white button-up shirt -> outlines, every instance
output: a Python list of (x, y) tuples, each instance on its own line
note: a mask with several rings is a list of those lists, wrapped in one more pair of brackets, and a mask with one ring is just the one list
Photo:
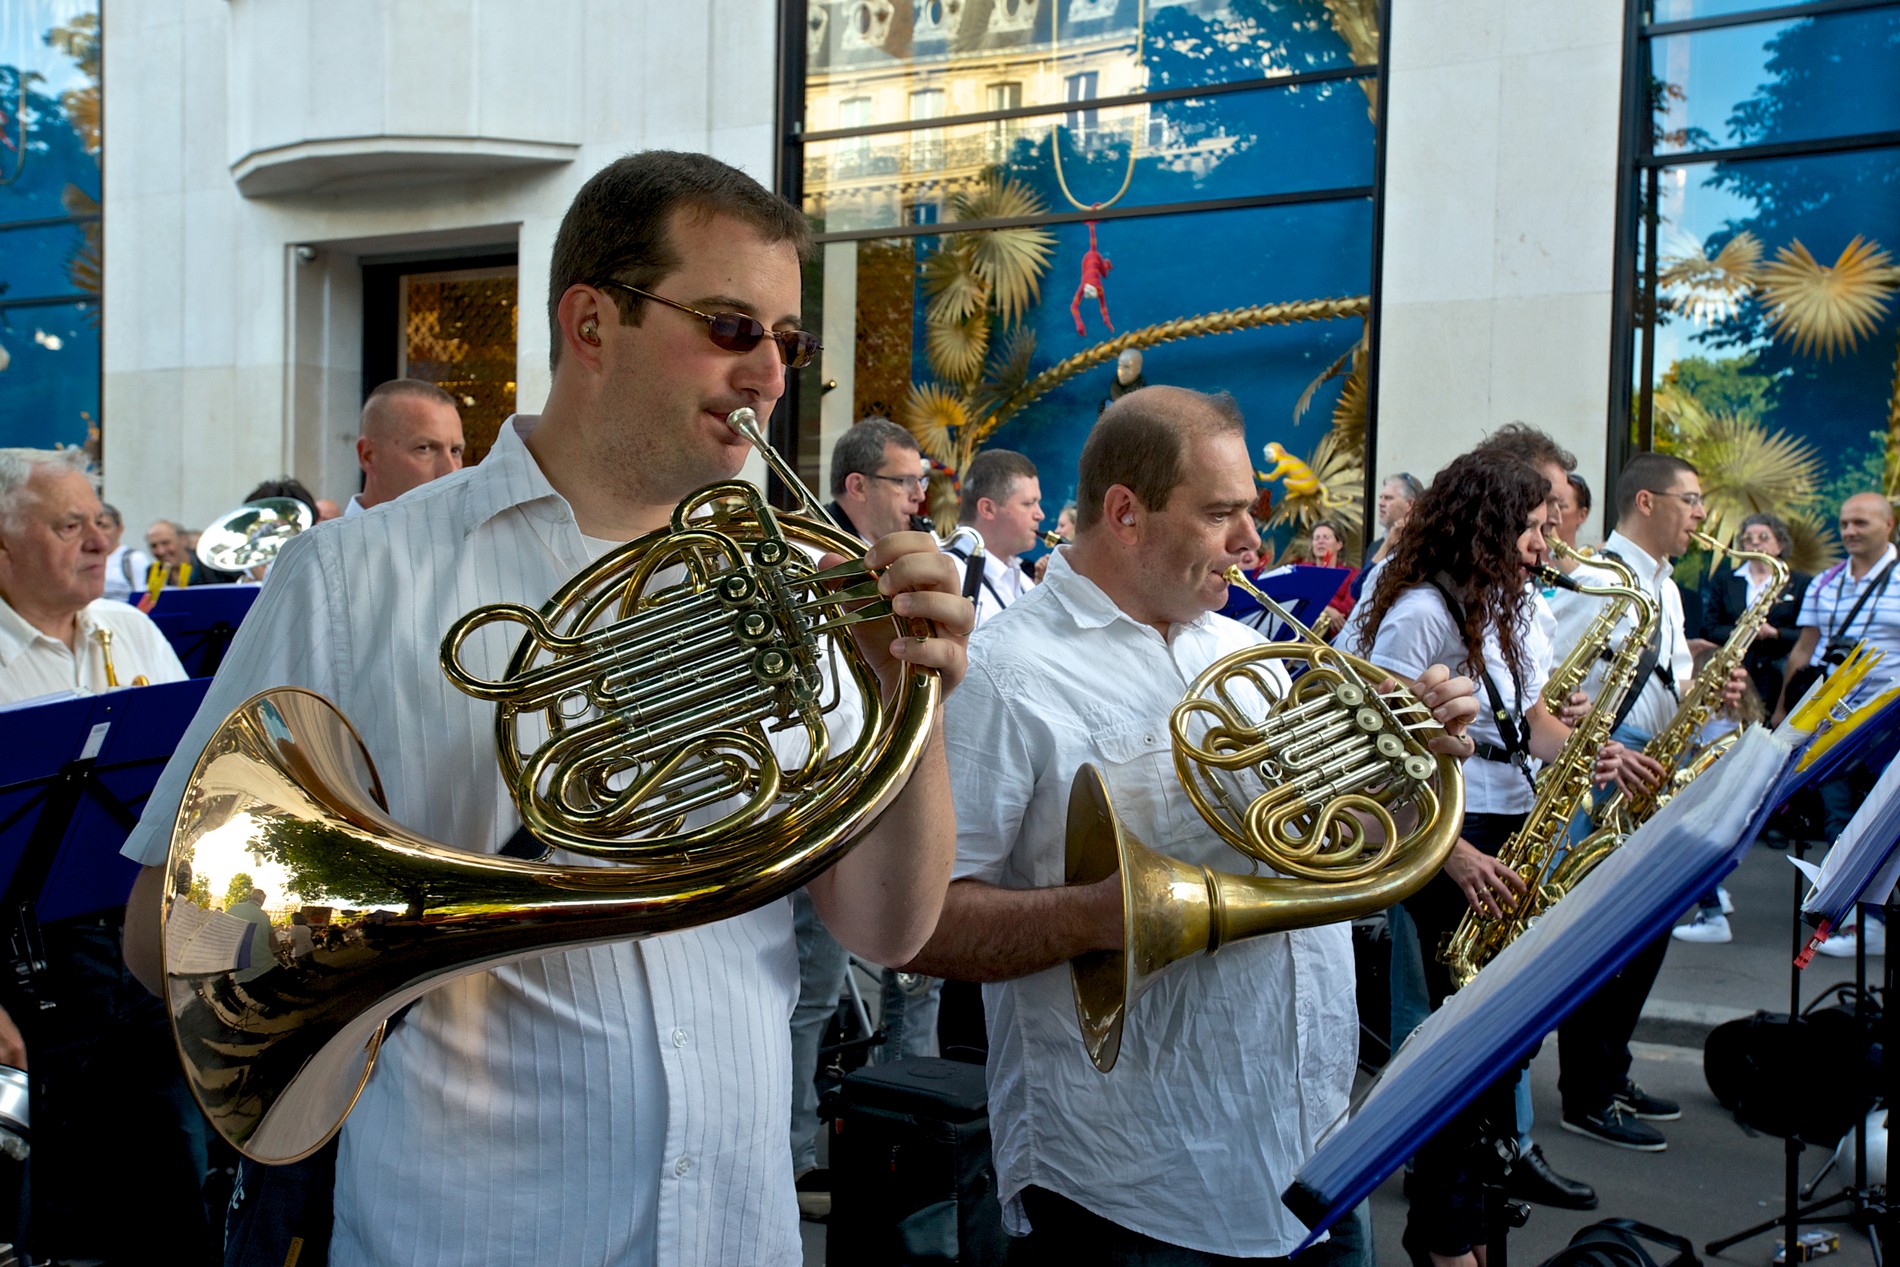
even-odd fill
[(0, 702), (13, 703), (66, 692), (95, 693), (107, 690), (104, 653), (96, 633), (104, 629), (112, 634), (111, 655), (114, 671), (121, 687), (129, 687), (135, 677), (144, 676), (154, 685), (186, 680), (187, 673), (167, 640), (147, 616), (127, 604), (101, 598), (79, 611), (75, 648), (69, 650), (63, 642), (37, 630), (4, 601), (0, 599)]
[[(1326, 1130), (1345, 1115), (1357, 1048), (1353, 953), (1344, 924), (1240, 941), (1161, 973), (1131, 1009), (1117, 1067), (1104, 1076), (1088, 1060), (1081, 1040), (1067, 966), (984, 987), (990, 1041), (989, 1086), (993, 1148), (1008, 1225), (1021, 1231), (1020, 1191), (1032, 1184), (1060, 1193), (1117, 1223), (1170, 1243), (1232, 1256), (1289, 1254), (1306, 1232), (1277, 1198)], [(1073, 774), (1087, 761), (1101, 768), (1120, 820), (1148, 845), (1182, 859), (1240, 873), (1252, 866), (1204, 825), (1178, 783), (1170, 756), (1169, 713), (1198, 674), (1221, 655), (1262, 641), (1257, 632), (1214, 614), (1171, 628), (1169, 638), (1130, 618), (1058, 552), (1040, 583), (973, 636), (968, 677), (946, 704), (945, 736), (959, 825), (956, 875), (1014, 889), (1064, 884), (1064, 826)]]
[[(1668, 674), (1677, 689), (1673, 695), (1653, 672), (1630, 689), (1641, 693), (1625, 719), (1625, 727), (1652, 738), (1673, 720), (1682, 693), (1687, 691), (1693, 679), (1693, 658), (1688, 646), (1681, 598), (1668, 558), (1657, 560), (1620, 532), (1613, 532), (1601, 549), (1613, 554), (1634, 572), (1637, 588), (1659, 602), (1661, 610), (1658, 667)], [(1559, 589), (1548, 600), (1558, 623), (1552, 654), (1563, 657), (1575, 647), (1604, 603), (1612, 601)], [(1574, 579), (1594, 585), (1620, 584), (1618, 577), (1607, 569), (1585, 562), (1572, 574)], [(1609, 649), (1614, 653), (1637, 626), (1635, 612), (1627, 611), (1615, 630)], [(1601, 686), (1605, 662), (1598, 660), (1581, 689), (1594, 700)]]
[[(1417, 585), (1403, 592), (1385, 614), (1369, 650), (1363, 649), (1363, 609), (1359, 609), (1336, 645), (1407, 678), (1418, 679), (1433, 664), (1444, 664), (1463, 674), (1467, 651), (1462, 634), (1439, 592), (1430, 585)], [(1537, 618), (1533, 599), (1527, 594), (1519, 632), (1527, 662), (1524, 673), (1514, 676), (1494, 630), (1487, 630), (1482, 643), (1483, 660), (1507, 712), (1521, 728), (1525, 712), (1535, 705), (1548, 677), (1550, 650), (1543, 621)], [(1524, 813), (1533, 806), (1535, 795), (1530, 782), (1515, 764), (1473, 757), (1463, 763), (1467, 812)], [(1503, 748), (1503, 737), (1482, 679), (1476, 673), (1479, 711), (1468, 731), (1477, 742)]]
[[(788, 1140), (790, 1072), (789, 1020), (798, 984), (789, 903), (781, 900), (734, 918), (644, 940), (559, 952), (463, 977), (425, 994), (395, 1027), (341, 1136), (332, 1263), (790, 1264), (802, 1261)], [(393, 817), (427, 838), (493, 853), (520, 824), (495, 757), (494, 706), (463, 694), (444, 677), (437, 654), (448, 625), (476, 606), (506, 599), (537, 607), (592, 559), (568, 504), (552, 489), (522, 441), (537, 419), (511, 419), (485, 461), (370, 511), (300, 536), (287, 545), (124, 852), (148, 864), (161, 862), (185, 781), (211, 730), (243, 699), (262, 688), (297, 684), (326, 694), (355, 725), (380, 771)], [(513, 630), (477, 647), (476, 670), (498, 677), (514, 640)]]
[[(1844, 561), (1818, 576), (1807, 588), (1797, 625), (1819, 631), (1811, 663), (1822, 664), (1831, 638), (1850, 646), (1864, 640), (1870, 648), (1886, 652), (1886, 659), (1870, 671), (1853, 698), (1862, 702), (1900, 679), (1900, 568), (1881, 585), (1879, 577), (1896, 558), (1896, 547), (1890, 543), (1877, 561), (1859, 579), (1852, 575), (1851, 561)], [(1849, 624), (1847, 617), (1871, 585), (1874, 589)]]

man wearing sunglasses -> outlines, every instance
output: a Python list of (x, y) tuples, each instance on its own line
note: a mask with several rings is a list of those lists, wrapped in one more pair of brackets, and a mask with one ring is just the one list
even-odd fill
[[(127, 921), (127, 962), (148, 986), (158, 983), (159, 866), (187, 777), (212, 727), (255, 690), (293, 684), (326, 694), (353, 723), (380, 768), (392, 815), (412, 831), (477, 852), (496, 853), (520, 825), (496, 764), (493, 709), (449, 685), (436, 659), (446, 627), (476, 606), (506, 600), (537, 608), (566, 580), (621, 543), (665, 526), (676, 505), (696, 488), (736, 477), (751, 449), (724, 422), (741, 405), (766, 418), (816, 343), (800, 330), (801, 268), (810, 240), (802, 214), (742, 173), (703, 155), (647, 151), (613, 162), (580, 189), (555, 239), (548, 294), (553, 384), (541, 415), (511, 418), (482, 463), (422, 486), (378, 511), (299, 538), (281, 556), (125, 852), (146, 863)], [(311, 1234), (330, 1234), (332, 1264), (799, 1263), (801, 1253), (787, 1139), (790, 1075), (788, 1024), (798, 977), (789, 900), (650, 939), (555, 952), (460, 978), (426, 994), (393, 1025), (339, 1142), (332, 1214), (322, 1211)], [(848, 856), (807, 886), (814, 905), (843, 943), (874, 961), (901, 962), (918, 950), (937, 919), (955, 848), (941, 739), (934, 734), (905, 789)], [(972, 611), (931, 536), (909, 532), (874, 543), (865, 557), (900, 614), (934, 621), (933, 637), (901, 640), (863, 624), (859, 643), (888, 693), (911, 664), (960, 679)]]

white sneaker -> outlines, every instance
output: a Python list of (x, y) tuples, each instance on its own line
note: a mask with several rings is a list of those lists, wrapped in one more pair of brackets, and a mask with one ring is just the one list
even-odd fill
[(1732, 933), (1726, 916), (1719, 913), (1712, 913), (1705, 909), (1699, 911), (1691, 923), (1676, 926), (1672, 931), (1672, 937), (1687, 942), (1711, 944), (1723, 944), (1732, 941)]
[(1734, 912), (1734, 905), (1729, 893), (1725, 888), (1719, 886), (1716, 890), (1722, 915), (1726, 916)]
[[(1859, 939), (1856, 928), (1850, 927), (1828, 937), (1818, 948), (1818, 953), (1836, 958), (1849, 958), (1855, 955)], [(1885, 948), (1885, 924), (1882, 920), (1868, 923), (1865, 930), (1867, 956), (1883, 956)]]

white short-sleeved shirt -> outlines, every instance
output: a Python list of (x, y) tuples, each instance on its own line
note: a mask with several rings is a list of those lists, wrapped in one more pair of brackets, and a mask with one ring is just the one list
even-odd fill
[[(1433, 664), (1444, 664), (1461, 673), (1468, 653), (1461, 632), (1439, 592), (1431, 585), (1418, 585), (1404, 591), (1387, 611), (1369, 649), (1362, 651), (1363, 626), (1357, 619), (1341, 634), (1340, 647), (1414, 680)], [(1524, 646), (1526, 664), (1524, 672), (1514, 675), (1503, 653), (1495, 631), (1487, 630), (1482, 644), (1483, 660), (1508, 714), (1519, 721), (1537, 701), (1547, 679), (1550, 653), (1547, 635), (1533, 603), (1527, 600), (1519, 633)], [(1518, 813), (1529, 811), (1535, 800), (1534, 789), (1516, 765), (1473, 757), (1463, 763), (1467, 812)], [(1477, 699), (1481, 708), (1468, 731), (1477, 742), (1503, 748), (1503, 739), (1484, 685), (1479, 679)]]
[[(1856, 692), (1855, 700), (1864, 700), (1900, 679), (1900, 567), (1881, 586), (1880, 576), (1897, 557), (1896, 547), (1890, 543), (1877, 561), (1859, 579), (1853, 576), (1850, 561), (1844, 561), (1815, 578), (1807, 589), (1797, 623), (1800, 627), (1817, 629), (1818, 639), (1811, 662), (1820, 664), (1833, 637), (1851, 646), (1856, 641), (1866, 641), (1871, 648), (1886, 652), (1886, 659), (1870, 671)], [(1853, 608), (1867, 594), (1857, 614)], [(1851, 624), (1846, 617), (1854, 612)]]
[(74, 649), (69, 650), (62, 641), (40, 632), (0, 598), (0, 702), (12, 703), (65, 692), (97, 693), (107, 689), (104, 654), (97, 632), (103, 630), (111, 632), (111, 659), (120, 687), (129, 687), (135, 677), (144, 676), (154, 685), (187, 680), (186, 671), (162, 633), (145, 614), (124, 603), (102, 598), (87, 605), (77, 615), (78, 628)]
[[(1247, 1257), (1287, 1255), (1307, 1231), (1276, 1199), (1325, 1132), (1345, 1115), (1358, 1050), (1353, 957), (1348, 927), (1341, 924), (1236, 942), (1163, 972), (1131, 1010), (1116, 1067), (1108, 1076), (1093, 1068), (1081, 1042), (1067, 966), (984, 987), (990, 1040), (989, 1083), (993, 1148), (1008, 1225), (1023, 1227), (1018, 1193), (1029, 1184), (1052, 1190), (1123, 1226), (1180, 1246)], [(1212, 614), (1171, 629), (1169, 639), (1130, 618), (1057, 552), (1041, 583), (976, 632), (968, 677), (946, 704), (945, 738), (960, 830), (956, 875), (1010, 888), (1041, 888), (1064, 883), (1064, 826), (1073, 774), (1086, 761), (1102, 769), (1118, 817), (1145, 843), (1175, 857), (1244, 873), (1252, 865), (1207, 828), (1180, 787), (1172, 763), (1167, 716), (1197, 675), (1220, 656), (1263, 640), (1247, 627)]]
[[(1627, 714), (1624, 725), (1643, 735), (1654, 737), (1673, 719), (1682, 693), (1687, 691), (1693, 679), (1693, 658), (1688, 647), (1681, 596), (1668, 559), (1657, 560), (1620, 532), (1613, 532), (1602, 547), (1633, 570), (1638, 589), (1657, 600), (1661, 607), (1658, 664), (1676, 686), (1673, 694), (1653, 672), (1631, 690), (1642, 692)], [(1563, 658), (1576, 646), (1604, 604), (1613, 600), (1558, 590), (1548, 599), (1558, 625), (1552, 655)], [(1572, 574), (1574, 579), (1594, 585), (1621, 584), (1616, 574), (1586, 561)], [(1615, 651), (1636, 627), (1636, 614), (1628, 610), (1614, 632), (1610, 650)], [(1600, 659), (1580, 688), (1594, 700), (1602, 684), (1604, 664)]]
[[(425, 995), (394, 1029), (340, 1140), (332, 1263), (430, 1264), (799, 1264), (801, 1251), (786, 1124), (790, 1114), (789, 1020), (798, 984), (789, 902), (781, 900), (734, 918), (642, 940), (548, 954), (457, 979)], [(437, 653), (448, 625), (476, 606), (506, 600), (537, 607), (592, 559), (569, 506), (548, 483), (522, 440), (538, 420), (515, 417), (482, 463), (288, 543), (124, 852), (146, 864), (161, 862), (184, 783), (211, 730), (243, 699), (263, 688), (297, 684), (326, 694), (355, 725), (380, 771), (393, 818), (424, 836), (476, 851), (496, 852), (520, 823), (496, 764), (492, 705), (461, 693), (443, 676)], [(513, 638), (497, 641), (489, 675), (500, 674)], [(849, 742), (842, 718), (833, 740)]]

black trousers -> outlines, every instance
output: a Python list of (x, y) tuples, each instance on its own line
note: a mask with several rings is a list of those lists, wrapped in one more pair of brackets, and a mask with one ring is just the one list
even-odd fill
[[(1521, 1068), (1515, 1066), (1418, 1150), (1408, 1185), (1409, 1207), (1405, 1245), (1449, 1256), (1463, 1255), (1485, 1240), (1486, 1221), (1478, 1154), (1483, 1145), (1482, 1114), (1501, 1092), (1507, 1102)], [(1430, 1004), (1435, 1011), (1453, 991), (1449, 970), (1440, 960), (1439, 949), (1470, 907), (1460, 887), (1443, 871), (1403, 904), (1417, 925)], [(1521, 814), (1467, 813), (1460, 838), (1493, 858), (1525, 819)]]
[(128, 972), (123, 965), (120, 916), (52, 925), (42, 930), (49, 964), (41, 992), (51, 1008), (14, 996), (5, 1000), (25, 1038), (28, 1049), (32, 1138), (28, 1166), (27, 1247), (45, 1258), (95, 1258), (110, 1263), (150, 1262), (157, 1246), (166, 1261), (184, 1264), (215, 1263), (218, 1252), (203, 1194), (206, 1165), (205, 1123), (185, 1082), (163, 1008)]
[(1304, 1264), (1306, 1260), (1283, 1257), (1244, 1259), (1175, 1246), (1127, 1229), (1052, 1191), (1032, 1186), (1020, 1193), (1032, 1230), (1031, 1235), (1013, 1240), (1009, 1262), (1015, 1267), (1039, 1267), (1063, 1261), (1084, 1261), (1092, 1267), (1237, 1267), (1242, 1264)]
[(1629, 1043), (1669, 947), (1670, 935), (1666, 929), (1567, 1017), (1559, 1026), (1560, 1073), (1559, 1082), (1563, 1116), (1574, 1119), (1605, 1111), (1628, 1078), (1631, 1065)]

